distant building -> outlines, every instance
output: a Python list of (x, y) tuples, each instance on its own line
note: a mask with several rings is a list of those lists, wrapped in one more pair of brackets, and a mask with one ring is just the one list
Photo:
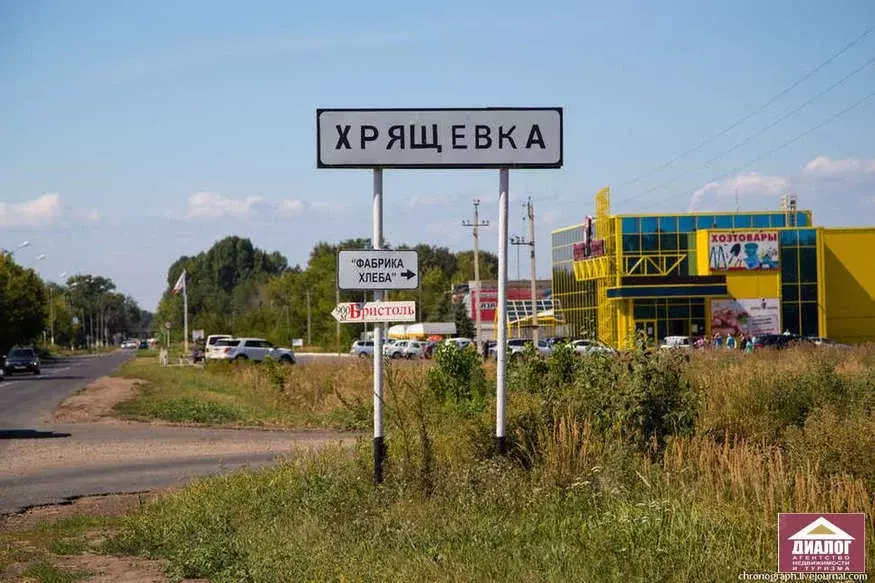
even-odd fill
[(875, 228), (827, 228), (814, 226), (811, 211), (797, 210), (795, 197), (784, 197), (783, 209), (766, 212), (706, 212), (646, 215), (611, 215), (608, 188), (596, 194), (596, 216), (552, 232), (552, 294), (568, 336), (595, 338), (618, 348), (631, 347), (642, 334), (654, 345), (668, 336), (759, 335), (786, 331), (807, 336), (825, 336), (848, 344), (875, 340)]
[[(477, 341), (496, 339), (496, 325), (498, 293), (498, 280), (480, 280), (479, 289), (475, 281), (470, 281), (466, 284), (454, 286), (453, 291), (454, 302), (463, 301), (470, 320), (476, 325), (476, 311), (478, 302), (481, 315), (481, 334)], [(531, 337), (531, 280), (508, 281), (508, 292), (509, 337)], [(550, 309), (553, 304), (550, 300), (552, 285), (551, 280), (536, 280), (536, 295), (539, 316)], [(545, 320), (542, 324), (547, 324), (550, 320)], [(543, 317), (548, 318), (546, 312)]]

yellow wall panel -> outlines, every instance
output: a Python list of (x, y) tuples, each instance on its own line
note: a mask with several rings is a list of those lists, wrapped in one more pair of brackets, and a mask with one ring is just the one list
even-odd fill
[(822, 234), (824, 242), (824, 276), (821, 282), (824, 286), (825, 293), (827, 333), (830, 337), (842, 342), (856, 343), (875, 340), (875, 228), (861, 229), (824, 229)]
[(728, 272), (726, 275), (727, 289), (730, 296), (734, 298), (780, 298), (780, 272), (761, 272), (757, 273), (741, 272)]

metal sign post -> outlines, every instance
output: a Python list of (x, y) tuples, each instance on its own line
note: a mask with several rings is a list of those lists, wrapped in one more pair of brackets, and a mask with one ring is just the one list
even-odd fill
[[(422, 109), (316, 109), (317, 168), (360, 168), (373, 170), (373, 225), (372, 250), (381, 250), (383, 241), (382, 214), (383, 168), (454, 168), (499, 169), (499, 262), (497, 376), (496, 447), (501, 454), (505, 451), (505, 431), (507, 331), (507, 232), (509, 168), (561, 168), (563, 163), (563, 108), (426, 108)], [(376, 268), (362, 257), (361, 271), (339, 265), (339, 276), (350, 276), (359, 284), (370, 284), (369, 287), (350, 289), (373, 289), (375, 302), (382, 302), (386, 289), (415, 289), (418, 285), (418, 270), (378, 264)], [(374, 323), (374, 479), (376, 484), (382, 483), (385, 452), (383, 425), (383, 394), (382, 325)]]
[(506, 450), (505, 423), (506, 393), (507, 327), (507, 274), (508, 222), (509, 172), (507, 168), (499, 170), (499, 221), (498, 244), (498, 289), (497, 320), (498, 324), (496, 349), (497, 363), (496, 425), (495, 442), (496, 452), (503, 455)]
[[(375, 484), (381, 484), (383, 480), (383, 465), (385, 457), (385, 450), (383, 420), (383, 389), (382, 326), (376, 322), (373, 329), (374, 339), (373, 378), (373, 406), (374, 410), (373, 435), (374, 479)], [(373, 223), (372, 248), (377, 251), (382, 248), (383, 234), (383, 213), (382, 202), (383, 180), (382, 168), (373, 168), (373, 206), (372, 219)], [(383, 298), (383, 291), (375, 290), (374, 295), (374, 302), (381, 302)]]

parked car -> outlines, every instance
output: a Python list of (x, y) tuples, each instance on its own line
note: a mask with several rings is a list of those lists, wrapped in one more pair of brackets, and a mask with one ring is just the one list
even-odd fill
[(660, 348), (667, 349), (689, 349), (693, 347), (693, 340), (688, 336), (666, 336)]
[(366, 358), (373, 355), (374, 351), (374, 344), (373, 340), (358, 340), (353, 342), (350, 350), (350, 354), (359, 356), (361, 358)]
[(842, 348), (850, 348), (850, 345), (837, 342), (831, 339), (826, 337), (809, 336), (805, 339), (810, 342), (811, 342), (817, 346), (825, 347)]
[(771, 334), (767, 335), (759, 336), (753, 339), (755, 350), (768, 348), (773, 349), (783, 349), (809, 342), (804, 337), (793, 334)]
[(35, 375), (39, 375), (41, 371), (41, 363), (35, 350), (30, 347), (16, 347), (11, 349), (5, 360), (4, 367), (5, 374), (10, 376), (17, 373), (29, 373)]
[(462, 349), (466, 349), (470, 347), (474, 344), (473, 340), (469, 338), (459, 337), (452, 338), (444, 339), (444, 343), (451, 343), (455, 344), (458, 348)]
[(274, 359), (285, 364), (295, 364), (295, 355), (291, 349), (275, 347), (271, 342), (261, 338), (234, 338), (218, 340), (217, 342), (222, 351), (206, 355), (209, 360), (222, 360), (236, 362), (244, 361), (261, 362), (267, 359)]
[(132, 339), (127, 339), (120, 344), (120, 349), (137, 349), (140, 343), (138, 340)]
[(618, 351), (597, 340), (585, 339), (572, 340), (571, 344), (572, 348), (580, 355), (603, 354), (614, 354)]
[(141, 340), (139, 343), (138, 349), (143, 350), (148, 349), (149, 347), (149, 342), (146, 340)]
[(400, 340), (388, 345), (384, 346), (383, 351), (383, 355), (392, 358), (405, 358), (409, 359), (422, 357), (425, 347), (425, 343), (417, 341)]
[[(533, 339), (517, 338), (508, 340), (507, 345), (507, 355), (513, 357), (522, 354), (526, 347), (527, 346), (533, 344)], [(543, 356), (549, 355), (552, 351), (552, 347), (548, 345), (547, 340), (539, 340), (537, 348), (539, 353)], [(489, 350), (489, 356), (493, 358), (497, 357), (497, 345), (492, 345)]]
[(229, 345), (220, 345), (220, 341), (225, 340), (229, 340), (233, 338), (233, 336), (226, 334), (216, 334), (207, 336), (205, 347), (205, 358), (211, 358), (211, 354), (215, 355), (222, 351), (223, 348)]

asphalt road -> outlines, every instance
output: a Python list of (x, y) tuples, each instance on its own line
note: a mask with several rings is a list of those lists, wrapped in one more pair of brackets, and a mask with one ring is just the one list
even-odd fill
[(300, 451), (330, 444), (353, 442), (355, 436), (326, 432), (291, 432), (198, 428), (124, 422), (56, 425), (51, 423), (53, 410), (65, 398), (99, 377), (106, 376), (130, 358), (130, 354), (120, 352), (105, 356), (68, 359), (44, 366), (41, 376), (17, 376), (0, 383), (0, 514), (16, 513), (32, 506), (60, 503), (86, 495), (139, 492), (156, 488), (180, 485), (195, 477), (225, 472), (242, 466), (259, 467)]
[(43, 363), (40, 376), (26, 375), (10, 376), (0, 383), (0, 432), (6, 430), (31, 428), (48, 420), (53, 410), (63, 399), (84, 387), (93, 380), (102, 376), (106, 376), (133, 356), (133, 352), (117, 352), (106, 355), (66, 358), (50, 363)]

